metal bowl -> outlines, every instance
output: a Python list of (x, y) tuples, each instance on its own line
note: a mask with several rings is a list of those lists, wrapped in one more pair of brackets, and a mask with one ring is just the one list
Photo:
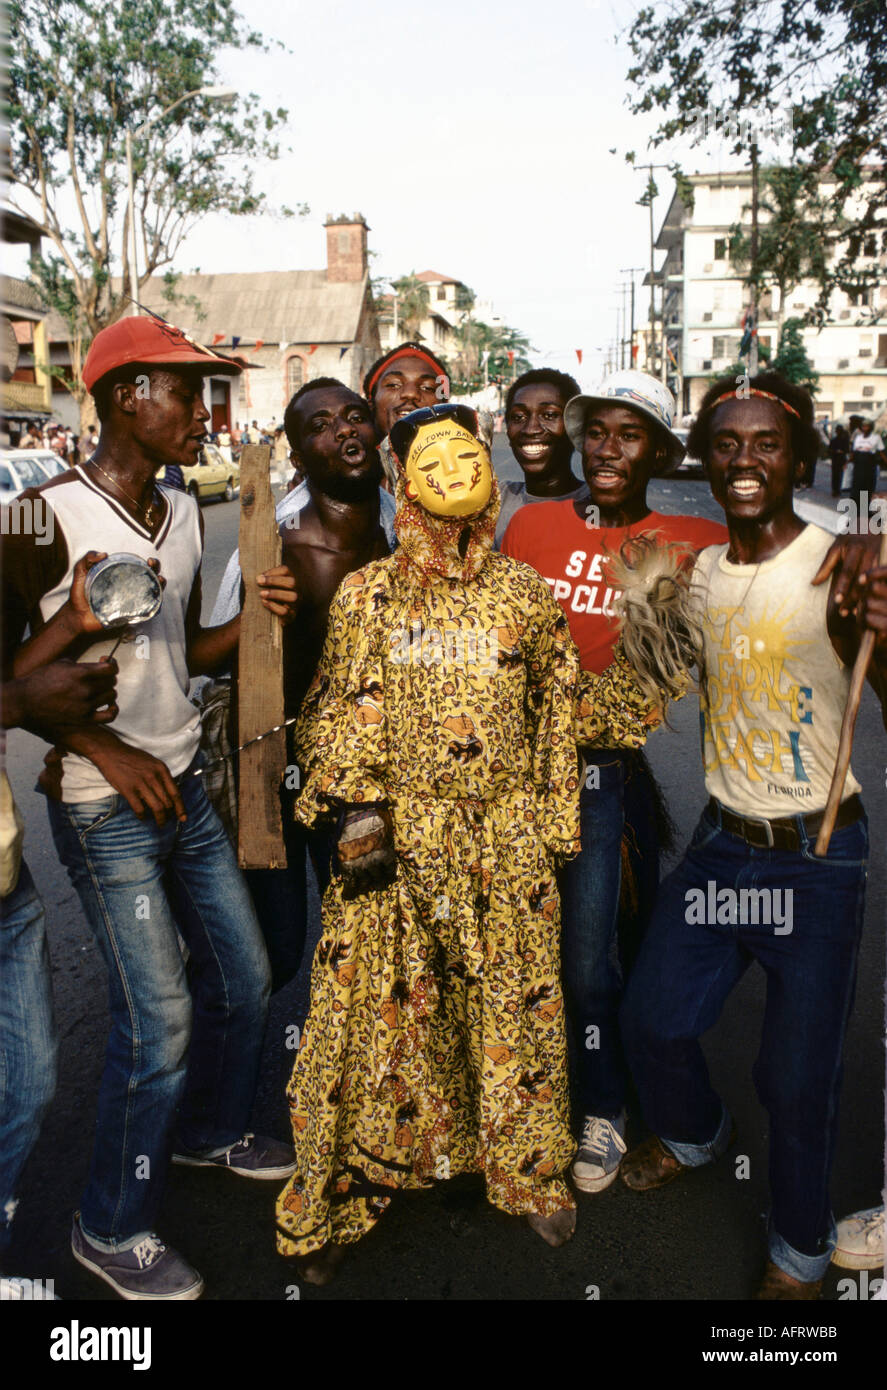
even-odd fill
[(85, 595), (91, 611), (103, 627), (111, 629), (123, 626), (131, 626), (153, 618), (160, 609), (162, 602), (162, 586), (154, 570), (139, 556), (129, 553), (113, 553), (91, 567), (85, 580)]

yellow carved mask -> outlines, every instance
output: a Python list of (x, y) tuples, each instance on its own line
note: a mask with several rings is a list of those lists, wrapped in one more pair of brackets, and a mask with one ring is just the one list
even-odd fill
[(408, 450), (404, 466), (407, 495), (432, 515), (444, 517), (465, 517), (475, 515), (485, 508), (490, 499), (493, 478), (489, 454), (484, 444), (455, 419), (442, 418), (420, 425)]

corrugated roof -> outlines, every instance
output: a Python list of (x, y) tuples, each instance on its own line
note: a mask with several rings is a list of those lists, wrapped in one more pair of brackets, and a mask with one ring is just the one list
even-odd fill
[(330, 282), (324, 269), (183, 275), (176, 282), (175, 296), (194, 296), (205, 315), (199, 318), (190, 303), (169, 303), (163, 296), (163, 280), (155, 277), (141, 288), (140, 302), (202, 341), (210, 342), (215, 334), (225, 333), (224, 343), (230, 344), (232, 336), (238, 336), (248, 343), (260, 338), (267, 342), (320, 343), (352, 343), (356, 337), (369, 277), (350, 282)]
[(418, 274), (416, 278), (421, 281), (427, 283), (434, 283), (439, 282), (457, 284), (463, 283), (455, 277), (447, 276), (431, 270), (427, 270)]

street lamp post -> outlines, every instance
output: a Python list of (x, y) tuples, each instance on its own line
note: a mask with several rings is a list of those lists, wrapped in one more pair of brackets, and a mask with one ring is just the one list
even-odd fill
[(125, 135), (128, 188), (128, 214), (130, 247), (129, 262), (130, 315), (138, 315), (137, 300), (138, 296), (137, 247), (135, 225), (134, 176), (132, 146), (133, 137), (140, 137), (159, 121), (185, 102), (199, 96), (222, 101), (230, 101), (237, 97), (236, 89), (215, 85), (209, 85), (186, 93), (155, 116), (144, 122), (132, 132), (128, 128)]

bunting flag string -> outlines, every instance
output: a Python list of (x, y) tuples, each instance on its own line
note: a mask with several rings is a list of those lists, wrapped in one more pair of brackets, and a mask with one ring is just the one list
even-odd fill
[(311, 344), (308, 349), (308, 356), (312, 355), (317, 350), (318, 344)]
[(233, 335), (231, 340), (232, 346), (235, 350), (238, 347), (241, 341), (241, 337), (238, 335)]
[(348, 345), (344, 347), (340, 348), (339, 357), (340, 362), (344, 355), (348, 352), (349, 348)]
[(258, 351), (263, 347), (264, 343), (264, 339), (256, 339), (253, 351)]
[(283, 354), (289, 346), (289, 341), (285, 342), (281, 342), (279, 345), (279, 351)]
[(212, 338), (212, 345), (214, 346), (226, 340), (227, 334), (223, 332), (214, 334)]

